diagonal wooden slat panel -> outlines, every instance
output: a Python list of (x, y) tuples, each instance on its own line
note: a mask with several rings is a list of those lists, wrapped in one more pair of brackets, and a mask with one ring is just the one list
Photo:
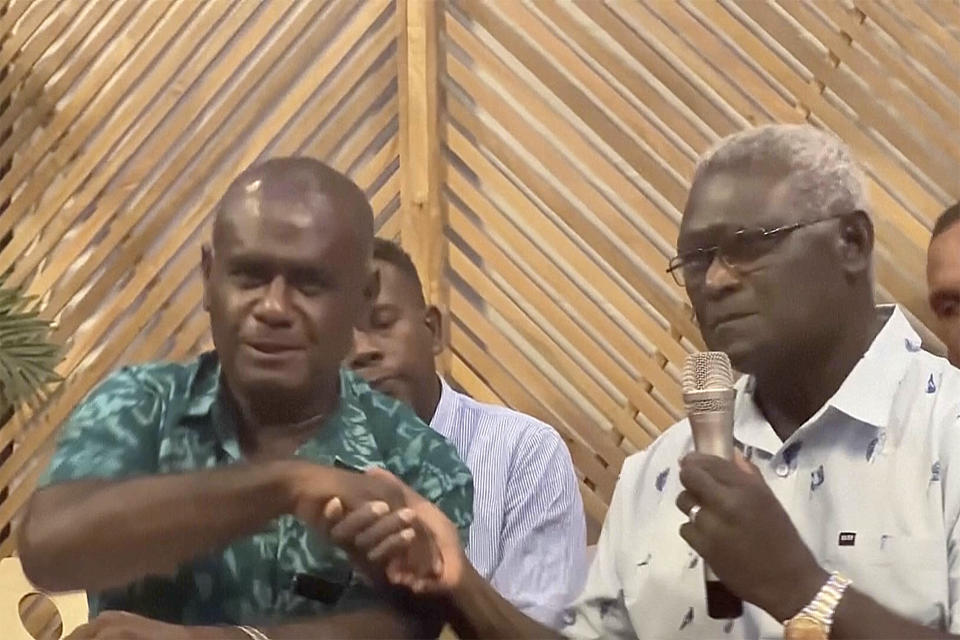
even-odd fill
[(513, 183), (462, 135), (454, 129), (448, 129), (448, 145), (458, 160), (467, 163), (482, 180), (484, 194), (493, 201), (502, 201), (500, 208), (507, 215), (523, 216), (513, 223), (521, 228), (537, 230), (538, 241), (546, 240), (546, 246), (553, 249), (554, 260), (567, 261), (570, 265), (558, 264), (571, 277), (581, 276), (578, 284), (583, 290), (592, 285), (602, 288), (602, 293), (589, 293), (590, 298), (605, 309), (608, 314), (615, 310), (614, 318), (625, 315), (630, 316), (630, 322), (620, 325), (628, 334), (634, 328), (639, 330), (639, 334), (634, 333), (636, 341), (653, 343), (648, 350), (659, 349), (681, 367), (687, 353), (655, 318), (647, 318), (629, 286), (618, 281), (615, 273), (592, 260), (580, 242), (580, 237), (568, 234), (563, 226), (543, 215), (542, 210), (526, 198), (525, 194)]
[[(133, 237), (128, 246), (134, 260), (139, 259), (150, 240), (160, 233), (167, 219), (183, 208), (191, 193), (190, 189), (178, 189), (172, 198), (169, 193), (183, 174), (201, 158), (212, 164), (220, 162), (230, 150), (235, 141), (222, 135), (216, 136), (226, 119), (238, 130), (245, 130), (254, 122), (260, 110), (257, 101), (282, 90), (297, 73), (294, 69), (281, 67), (281, 72), (266, 75), (297, 37), (302, 37), (300, 29), (309, 24), (315, 14), (310, 9), (320, 7), (314, 4), (301, 8), (279, 36), (272, 41), (249, 71), (236, 79), (213, 111), (188, 133), (181, 129), (158, 131), (154, 138), (159, 143), (171, 135), (182, 135), (190, 143), (181, 147), (146, 191), (140, 190), (132, 203), (123, 205), (129, 213), (124, 224), (110, 227), (118, 242), (149, 212), (154, 212), (147, 227)], [(219, 82), (237, 66), (240, 60), (248, 55), (244, 48), (237, 46), (223, 60), (223, 64), (208, 76), (209, 82), (198, 89), (198, 102), (213, 96)], [(58, 290), (50, 306), (57, 314), (70, 297), (74, 295), (90, 275), (90, 271), (75, 274), (65, 291)], [(330, 21), (317, 21), (313, 25), (327, 25), (320, 33), (311, 30), (308, 35), (321, 35), (331, 32), (343, 14), (326, 15)], [(131, 262), (114, 268), (119, 270), (100, 280), (105, 284), (114, 281)], [(127, 193), (120, 189), (111, 206), (120, 206)], [(97, 248), (103, 257), (112, 245), (103, 243)], [(262, 24), (265, 29), (270, 29), (272, 24), (268, 14)], [(122, 175), (123, 182), (137, 182), (133, 176)], [(157, 199), (165, 198), (162, 208), (156, 207)], [(249, 93), (250, 85), (258, 87), (253, 94)], [(156, 157), (153, 153), (147, 153), (144, 158)], [(182, 118), (170, 121), (184, 123)], [(193, 107), (189, 102), (182, 106)], [(247, 33), (257, 33), (252, 29)]]
[(490, 228), (512, 249), (513, 255), (520, 256), (530, 264), (517, 266), (531, 277), (536, 277), (537, 284), (552, 301), (570, 314), (574, 322), (599, 343), (611, 358), (625, 358), (617, 364), (628, 369), (630, 373), (658, 386), (671, 401), (666, 408), (678, 410), (682, 401), (676, 388), (676, 381), (667, 375), (647, 353), (608, 315), (602, 312), (598, 304), (592, 300), (543, 253), (543, 247), (549, 245), (540, 237), (529, 239), (524, 235), (535, 232), (524, 224), (518, 229), (513, 221), (508, 221), (492, 203), (483, 199), (478, 190), (463, 179), (458, 172), (447, 177), (452, 194), (469, 207)]
[[(572, 322), (559, 324), (557, 318), (565, 318), (562, 314), (551, 314), (557, 324), (552, 326), (546, 315), (549, 311), (545, 305), (538, 309), (519, 308), (520, 299), (540, 298), (518, 272), (492, 244), (487, 244), (480, 233), (457, 211), (452, 211), (449, 230), (475, 250), (485, 255), (483, 272), (457, 248), (450, 247), (450, 271), (471, 285), (474, 292), (482, 297), (486, 306), (493, 309), (535, 346), (538, 353), (549, 359), (552, 365), (567, 378), (578, 380), (577, 387), (619, 432), (629, 438), (639, 446), (649, 443), (658, 432), (645, 433), (630, 422), (622, 421), (618, 405), (625, 400), (616, 387), (591, 378), (590, 369), (596, 370), (603, 358), (593, 349), (582, 349), (579, 353), (562, 334), (569, 333), (571, 341), (579, 338)], [(631, 394), (636, 405), (641, 406), (663, 429), (674, 421), (665, 410), (643, 394)], [(616, 378), (623, 378), (615, 367), (609, 365), (606, 371)], [(621, 380), (621, 388), (629, 384)]]
[[(11, 284), (18, 285), (62, 236), (89, 202), (88, 198), (101, 189), (104, 183), (140, 145), (176, 101), (177, 93), (168, 91), (157, 99), (155, 90), (134, 94), (117, 109), (102, 130), (107, 136), (96, 136), (87, 140), (86, 149), (78, 158), (78, 171), (62, 180), (59, 190), (51, 194), (48, 190), (42, 206), (48, 214), (34, 216), (20, 225), (20, 231), (0, 256), (0, 270), (7, 266), (4, 258), (17, 256), (17, 263), (10, 277)], [(161, 64), (156, 65), (139, 86), (155, 88), (162, 85), (161, 81), (189, 57), (189, 63), (180, 71), (188, 77), (197, 75), (217, 54), (226, 41), (231, 30), (239, 29), (251, 11), (244, 10), (232, 13), (212, 38), (201, 37), (222, 16), (211, 12), (192, 22), (173, 43), (175, 50), (183, 52), (179, 55), (165, 57)], [(85, 172), (97, 167), (122, 133), (135, 122), (134, 128), (125, 137), (124, 151), (110, 158), (99, 174), (100, 180), (93, 179)], [(61, 206), (73, 189), (73, 187), (87, 181), (87, 188), (80, 197), (76, 197), (69, 208)], [(23, 255), (21, 251), (23, 244), (40, 232), (41, 227), (44, 233), (40, 242)], [(187, 43), (202, 42), (200, 49), (191, 51)], [(150, 112), (141, 111), (149, 104)]]
[[(0, 221), (0, 229), (5, 230), (3, 223), (17, 221), (24, 208), (38, 199), (59, 169), (77, 149), (82, 141), (100, 125), (102, 114), (108, 113), (159, 53), (166, 40), (172, 37), (188, 22), (193, 12), (172, 11), (162, 3), (148, 3), (131, 21), (122, 36), (109, 41), (104, 54), (82, 78), (71, 99), (71, 109), (55, 110), (52, 120), (43, 127), (41, 119), (46, 116), (35, 108), (22, 117), (15, 131), (40, 132), (30, 145), (21, 146), (24, 140), (15, 133), (0, 149), (0, 162), (7, 162), (18, 151), (17, 161), (0, 182), (0, 197), (12, 194), (14, 185), (28, 177), (23, 197), (11, 205), (7, 220)], [(60, 144), (60, 139), (68, 130), (73, 134)], [(74, 173), (85, 169), (73, 166)]]
[[(564, 186), (551, 178), (543, 168), (531, 163), (529, 151), (500, 137), (502, 131), (496, 131), (475, 113), (471, 112), (459, 100), (452, 100), (447, 104), (452, 118), (461, 123), (472, 136), (481, 140), (490, 153), (507, 166), (512, 173), (522, 175), (522, 183), (570, 226), (585, 243), (602, 255), (604, 260), (645, 299), (657, 302), (674, 325), (682, 329), (685, 335), (695, 336), (697, 331), (690, 319), (677, 309), (678, 294), (670, 292), (670, 285), (662, 270), (655, 273), (656, 280), (651, 283), (649, 275), (644, 273), (642, 263), (626, 243), (579, 203), (568, 198)], [(655, 265), (666, 266), (666, 256), (643, 246), (643, 252)], [(563, 162), (558, 158), (549, 158), (556, 162)], [(614, 213), (610, 220), (617, 222)], [(608, 213), (612, 213), (608, 207), (603, 207)], [(585, 195), (594, 196), (588, 190)], [(644, 243), (635, 235), (639, 243)]]
[(944, 56), (942, 51), (936, 50), (928, 40), (926, 33), (910, 28), (901, 21), (900, 6), (890, 6), (885, 3), (873, 2), (866, 0), (854, 0), (855, 7), (900, 45), (916, 66), (921, 67), (941, 82), (943, 86), (956, 95), (960, 95), (960, 70), (957, 66), (957, 58)]
[[(33, 2), (18, 2), (5, 8), (5, 14), (0, 22), (0, 33), (8, 34), (0, 48), (0, 66), (7, 67), (15, 56), (22, 54), (26, 44), (56, 8), (56, 0), (41, 0)], [(62, 22), (63, 15), (59, 15), (60, 21), (55, 18), (55, 22)]]

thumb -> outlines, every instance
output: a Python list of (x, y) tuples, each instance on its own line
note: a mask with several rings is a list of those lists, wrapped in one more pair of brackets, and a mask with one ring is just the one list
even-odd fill
[(752, 475), (759, 475), (760, 473), (758, 468), (744, 456), (740, 449), (735, 447), (734, 450), (734, 464), (741, 470)]

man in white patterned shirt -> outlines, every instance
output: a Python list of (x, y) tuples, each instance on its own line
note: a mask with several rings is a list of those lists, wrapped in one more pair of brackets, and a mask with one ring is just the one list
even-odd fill
[[(584, 640), (650, 638), (890, 638), (949, 638), (960, 631), (960, 371), (921, 349), (920, 339), (898, 308), (874, 306), (872, 259), (874, 238), (863, 178), (848, 148), (833, 136), (807, 125), (772, 125), (734, 134), (702, 158), (695, 172), (670, 270), (687, 290), (709, 348), (728, 353), (736, 369), (748, 374), (738, 382), (733, 436), (742, 453), (733, 461), (694, 453), (689, 423), (682, 421), (624, 464), (584, 590), (567, 615), (562, 636)], [(468, 569), (451, 522), (424, 501), (413, 508), (425, 537), (439, 551), (441, 563), (401, 557), (388, 576), (419, 594), (441, 594), (458, 609), (461, 636), (502, 639), (559, 637), (513, 609)], [(744, 604), (742, 616), (727, 621), (710, 618), (705, 607), (704, 561)]]
[(580, 591), (587, 571), (584, 513), (577, 480), (566, 444), (553, 428), (532, 417), (503, 407), (480, 403), (450, 387), (435, 371), (434, 358), (442, 348), (440, 311), (425, 303), (417, 271), (409, 256), (396, 244), (379, 238), (375, 241), (374, 260), (380, 279), (380, 291), (366, 327), (355, 334), (355, 350), (348, 362), (377, 389), (410, 404), (422, 420), (453, 443), (474, 476), (474, 517), (466, 553), (478, 573), (521, 611), (550, 626), (558, 626), (564, 609)]

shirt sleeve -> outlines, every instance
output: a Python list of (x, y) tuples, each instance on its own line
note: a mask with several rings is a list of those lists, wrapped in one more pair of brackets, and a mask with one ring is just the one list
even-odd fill
[(565, 637), (580, 640), (599, 640), (603, 639), (636, 640), (637, 636), (630, 620), (625, 602), (623, 586), (617, 566), (618, 551), (625, 532), (629, 533), (630, 511), (630, 498), (634, 491), (635, 477), (640, 459), (647, 454), (641, 453), (628, 458), (623, 467), (598, 543), (596, 553), (589, 572), (584, 590), (576, 601), (564, 614), (562, 632)]
[(527, 615), (551, 627), (559, 628), (564, 608), (580, 593), (587, 572), (585, 519), (578, 483), (568, 451), (562, 439), (550, 428), (545, 427), (531, 436), (513, 462), (506, 493), (506, 509), (502, 532), (500, 561), (490, 581), (496, 590)]
[(162, 419), (163, 407), (159, 395), (144, 385), (132, 369), (126, 368), (116, 372), (103, 381), (73, 412), (61, 430), (55, 451), (48, 468), (39, 481), (39, 487), (80, 479), (118, 479), (136, 475), (156, 473), (158, 464), (158, 433)]

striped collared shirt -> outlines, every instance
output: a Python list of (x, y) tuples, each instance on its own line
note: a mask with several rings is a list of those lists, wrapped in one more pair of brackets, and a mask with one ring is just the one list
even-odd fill
[(454, 390), (443, 380), (441, 398), (430, 426), (451, 441), (474, 475), (474, 520), (469, 532), (468, 557), (476, 569), (504, 597), (528, 615), (546, 624), (558, 626), (564, 608), (581, 591), (587, 570), (584, 513), (578, 483), (566, 445), (554, 429), (532, 417), (503, 407), (480, 403)]

